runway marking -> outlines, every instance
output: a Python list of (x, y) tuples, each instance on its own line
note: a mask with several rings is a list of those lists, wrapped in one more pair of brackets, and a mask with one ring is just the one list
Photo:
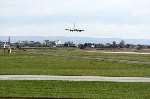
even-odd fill
[(150, 78), (142, 77), (111, 77), (95, 76), (56, 76), (40, 75), (0, 75), (0, 80), (51, 80), (49, 81), (53, 80), (68, 81), (97, 81), (112, 82), (150, 82)]

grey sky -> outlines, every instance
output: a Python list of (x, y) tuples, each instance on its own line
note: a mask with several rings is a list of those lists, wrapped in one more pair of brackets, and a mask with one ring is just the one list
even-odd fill
[[(52, 36), (74, 36), (105, 37), (112, 38), (110, 37), (127, 38), (150, 38), (150, 1), (148, 0), (0, 0), (0, 35), (17, 35), (17, 36), (21, 35)], [(81, 33), (72, 33), (64, 31), (64, 28), (71, 27), (75, 22), (79, 28), (86, 28), (86, 31)]]

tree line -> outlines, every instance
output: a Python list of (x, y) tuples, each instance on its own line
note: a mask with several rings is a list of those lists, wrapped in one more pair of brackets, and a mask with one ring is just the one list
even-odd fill
[[(50, 48), (55, 47), (76, 47), (81, 49), (90, 48), (135, 48), (140, 50), (141, 49), (146, 48), (150, 48), (150, 45), (144, 45), (140, 44), (134, 45), (136, 44), (129, 44), (124, 42), (126, 41), (122, 40), (121, 41), (117, 43), (118, 42), (114, 41), (111, 43), (104, 43), (106, 44), (102, 43), (83, 43), (75, 44), (74, 42), (70, 41), (65, 42), (63, 43), (60, 41), (59, 40), (57, 41), (44, 40), (43, 42), (33, 41), (20, 41), (13, 43), (11, 43), (11, 46), (14, 47), (18, 48), (27, 47), (52, 47)], [(5, 42), (0, 41), (0, 47), (2, 48)]]

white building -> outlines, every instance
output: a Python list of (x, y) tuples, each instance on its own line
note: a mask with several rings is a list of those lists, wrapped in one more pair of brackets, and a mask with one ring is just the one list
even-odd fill
[(64, 42), (63, 44), (60, 40), (57, 40), (56, 43), (56, 47), (63, 47), (64, 46)]

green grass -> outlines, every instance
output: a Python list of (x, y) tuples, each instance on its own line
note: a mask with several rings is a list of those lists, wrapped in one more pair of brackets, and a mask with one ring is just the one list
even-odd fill
[(99, 98), (110, 99), (149, 99), (150, 95), (150, 84), (148, 83), (120, 83), (102, 82), (77, 82), (59, 81), (0, 81), (0, 97), (39, 97), (43, 97), (70, 98), (96, 98), (101, 99)]
[[(150, 77), (150, 63), (146, 64), (143, 62), (149, 62), (150, 58), (150, 55), (144, 55), (122, 54), (115, 54), (93, 53), (89, 53), (85, 50), (73, 49), (68, 49), (62, 48), (60, 49), (29, 49), (25, 51), (18, 50), (11, 55), (6, 54), (4, 57), (2, 49), (0, 52), (0, 75), (13, 74), (26, 74), (30, 75), (33, 74), (38, 75), (36, 74), (45, 75), (86, 75), (113, 76), (145, 76)], [(0, 97), (36, 97), (69, 98), (95, 98), (102, 99), (100, 98), (109, 99), (149, 99), (150, 95), (150, 83), (124, 83), (102, 82), (80, 82), (58, 81), (0, 81)], [(136, 63), (132, 63), (133, 60)]]
[[(35, 49), (37, 50), (31, 49), (26, 51), (18, 51), (14, 54), (10, 55), (3, 55), (2, 51), (1, 50), (0, 57), (0, 73), (1, 75), (12, 74), (26, 74), (31, 75), (29, 74), (38, 75), (36, 74), (43, 75), (87, 75), (112, 76), (145, 76), (149, 77), (150, 75), (150, 64), (144, 64), (144, 62), (149, 62), (150, 56), (150, 55), (142, 55), (114, 54), (94, 53), (89, 53), (84, 50), (74, 49), (39, 49), (41, 50)], [(137, 61), (137, 63), (129, 63), (133, 61)], [(126, 60), (124, 61), (119, 61), (121, 60)]]

